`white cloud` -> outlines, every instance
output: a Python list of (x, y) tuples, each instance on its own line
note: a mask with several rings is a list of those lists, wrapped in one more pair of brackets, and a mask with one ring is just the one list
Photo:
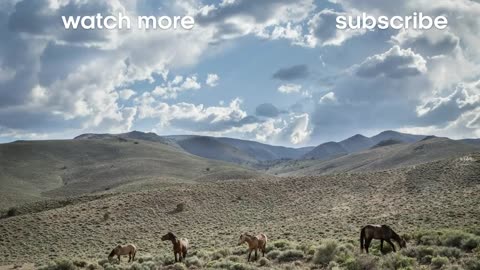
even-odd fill
[(132, 96), (136, 95), (136, 92), (134, 90), (130, 89), (124, 89), (119, 92), (121, 94), (119, 95), (122, 100), (129, 100)]
[(296, 115), (292, 116), (291, 132), (289, 136), (290, 140), (291, 143), (295, 145), (301, 144), (306, 142), (309, 138), (312, 131), (309, 125), (309, 115), (305, 113), (306, 114)]
[(207, 77), (206, 82), (205, 82), (208, 86), (213, 87), (217, 86), (218, 84), (218, 82), (220, 78), (217, 74), (208, 74)]
[(336, 103), (337, 101), (337, 99), (334, 92), (328, 92), (328, 93), (322, 96), (319, 101), (320, 104), (332, 103)]
[(297, 84), (283, 84), (278, 87), (278, 91), (281, 93), (289, 94), (292, 93), (299, 93), (302, 88), (302, 86)]
[(154, 95), (163, 97), (164, 98), (169, 98), (173, 99), (177, 98), (179, 93), (190, 90), (197, 90), (201, 88), (201, 84), (199, 83), (196, 74), (185, 78), (181, 76), (176, 76), (172, 81), (167, 81), (156, 87), (152, 92)]
[(418, 75), (427, 72), (426, 60), (420, 55), (415, 53), (410, 49), (401, 49), (399, 46), (395, 45), (393, 47), (384, 53), (368, 57), (366, 60), (359, 65), (356, 71), (356, 75), (363, 77), (374, 77), (382, 75), (392, 78), (401, 78)]
[[(338, 12), (330, 9), (324, 9), (318, 13), (313, 16), (308, 22), (309, 33), (306, 37), (306, 41), (307, 45), (311, 47), (320, 46), (338, 46), (342, 45), (345, 41), (353, 37), (364, 34), (366, 31), (362, 29), (358, 29), (354, 30), (350, 29), (340, 30), (335, 27), (337, 15), (338, 16), (344, 15), (343, 16), (347, 15), (347, 13)], [(350, 13), (349, 15), (354, 15)]]

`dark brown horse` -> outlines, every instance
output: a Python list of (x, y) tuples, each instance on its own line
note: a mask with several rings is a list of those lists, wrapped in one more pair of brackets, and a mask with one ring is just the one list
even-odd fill
[(396, 251), (394, 244), (392, 243), (392, 239), (398, 243), (401, 248), (406, 248), (406, 243), (404, 239), (403, 239), (388, 226), (386, 225), (367, 225), (361, 229), (360, 240), (360, 244), (361, 250), (365, 249), (367, 254), (369, 251), (369, 247), (372, 239), (378, 239), (381, 241), (380, 250), (383, 254), (383, 245), (384, 241), (390, 244), (394, 252)]
[(119, 245), (112, 250), (108, 257), (109, 257), (109, 259), (116, 255), (119, 261), (121, 261), (121, 255), (129, 255), (129, 259), (128, 262), (134, 261), (137, 249), (134, 244), (128, 244), (128, 245), (121, 246), (123, 245)]
[(263, 256), (265, 256), (265, 252), (267, 240), (267, 236), (266, 235), (262, 233), (255, 236), (251, 235), (247, 233), (243, 233), (240, 237), (238, 245), (239, 244), (240, 245), (246, 242), (247, 242), (249, 251), (248, 259), (248, 263), (250, 260), (251, 254), (254, 249), (255, 253), (255, 261), (257, 258), (257, 250), (259, 249), (262, 253)]
[(179, 260), (181, 263), (182, 259), (186, 258), (188, 246), (189, 243), (188, 239), (183, 238), (181, 239), (177, 239), (177, 238), (173, 233), (169, 232), (160, 239), (163, 241), (171, 241), (173, 245), (173, 250), (175, 258), (175, 262), (177, 262), (177, 253), (179, 256)]

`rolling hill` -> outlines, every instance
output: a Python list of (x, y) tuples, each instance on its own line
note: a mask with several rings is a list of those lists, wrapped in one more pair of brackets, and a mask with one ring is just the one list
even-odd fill
[[(480, 197), (480, 154), (476, 154), (427, 163), (413, 167), (379, 172), (333, 174), (322, 176), (289, 177), (281, 178), (270, 177), (240, 181), (228, 181), (193, 183), (180, 183), (157, 189), (126, 193), (118, 193), (88, 201), (81, 201), (45, 211), (24, 214), (0, 220), (0, 265), (10, 264), (37, 263), (37, 267), (57, 259), (66, 258), (84, 261), (94, 264), (106, 262), (108, 253), (115, 245), (123, 243), (135, 243), (139, 249), (137, 259), (139, 263), (153, 262), (164, 269), (186, 269), (172, 266), (171, 242), (161, 242), (160, 237), (169, 231), (189, 239), (191, 244), (188, 258), (198, 257), (204, 260), (200, 267), (209, 268), (208, 262), (221, 263), (228, 260), (245, 264), (221, 269), (256, 269), (258, 262), (246, 263), (246, 246), (237, 246), (239, 235), (244, 232), (264, 232), (269, 238), (267, 259), (273, 264), (258, 269), (325, 269), (318, 265), (311, 265), (311, 247), (326, 239), (330, 239), (349, 244), (354, 252), (360, 254), (358, 247), (358, 235), (360, 228), (366, 224), (389, 224), (402, 235), (410, 235), (428, 229), (461, 229), (478, 228), (480, 219), (478, 204)], [(295, 255), (294, 259), (301, 261), (300, 268), (288, 261), (282, 261), (279, 255), (287, 251)], [(186, 203), (183, 211), (173, 211), (179, 202)], [(407, 245), (410, 252), (417, 242), (412, 238)], [(392, 256), (375, 253), (377, 257), (388, 259)], [(461, 235), (452, 233), (452, 237), (458, 243)], [(446, 254), (453, 254), (452, 259), (459, 258), (450, 248)], [(124, 258), (120, 267), (131, 267)], [(293, 244), (305, 247), (296, 249)], [(407, 254), (402, 251), (394, 255)], [(375, 269), (396, 269), (392, 267)]]
[(433, 138), (423, 139), (414, 143), (395, 143), (384, 146), (379, 146), (363, 151), (354, 153), (323, 161), (314, 160), (296, 161), (289, 162), (270, 168), (269, 172), (278, 175), (309, 175), (328, 174), (346, 172), (353, 172), (376, 171), (406, 167), (443, 159), (456, 157), (477, 151), (480, 151), (480, 146), (471, 145), (445, 138)]
[(402, 133), (394, 131), (385, 131), (369, 138), (362, 135), (358, 134), (339, 142), (330, 142), (319, 145), (302, 157), (305, 159), (312, 159), (325, 160), (348, 154), (349, 153), (354, 153), (368, 149), (378, 144), (383, 141), (394, 140), (399, 142), (410, 143), (418, 141), (426, 137), (422, 135), (415, 135)]
[[(202, 158), (188, 153), (176, 147), (163, 143), (141, 140), (133, 140), (108, 136), (103, 136), (99, 138), (81, 138), (74, 140), (36, 141), (21, 141), (5, 144), (0, 144), (0, 199), (2, 208), (25, 202), (53, 198), (93, 193), (117, 188), (127, 184), (134, 190), (145, 184), (222, 179), (233, 177), (250, 177), (259, 174), (253, 171), (228, 163)], [(135, 187), (135, 183), (140, 186)]]

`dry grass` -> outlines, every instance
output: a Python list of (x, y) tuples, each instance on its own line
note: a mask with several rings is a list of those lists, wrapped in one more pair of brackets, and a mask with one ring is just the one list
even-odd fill
[[(268, 268), (302, 269), (314, 266), (311, 261), (318, 247), (326, 237), (339, 241), (339, 249), (349, 249), (345, 245), (353, 239), (355, 247), (360, 227), (368, 223), (388, 223), (397, 231), (408, 234), (425, 229), (463, 229), (480, 227), (480, 211), (478, 204), (480, 197), (480, 157), (466, 158), (435, 162), (410, 168), (371, 173), (303, 177), (275, 178), (207, 183), (164, 185), (159, 189), (132, 193), (119, 193), (90, 200), (80, 200), (64, 206), (30, 214), (26, 213), (0, 220), (0, 265), (29, 262), (43, 264), (64, 258), (94, 263), (106, 258), (108, 252), (118, 243), (135, 243), (139, 248), (139, 258), (149, 258), (169, 267), (183, 267), (171, 265), (170, 243), (161, 242), (159, 237), (168, 231), (175, 231), (179, 236), (189, 238), (192, 245), (190, 256), (196, 256), (200, 262), (190, 262), (210, 267), (222, 267), (226, 269), (249, 269), (253, 266), (260, 267), (260, 262), (246, 266), (244, 251), (234, 248), (241, 232), (265, 232), (273, 243), (263, 267)], [(346, 269), (356, 269), (357, 263), (374, 264), (385, 270), (391, 266), (417, 263), (417, 258), (409, 260), (407, 254), (400, 253), (387, 256), (380, 261), (359, 255), (354, 251), (344, 251), (346, 258), (331, 263), (330, 268), (352, 266)], [(460, 247), (461, 253), (458, 258), (449, 259), (448, 265), (469, 265), (477, 265), (473, 253)], [(181, 201), (186, 205), (184, 211), (173, 211)], [(447, 257), (448, 251), (430, 256)], [(461, 245), (474, 245), (462, 238)], [(437, 264), (441, 264), (445, 259), (432, 259)], [(417, 240), (413, 237), (408, 244), (415, 244)], [(423, 247), (427, 242), (417, 243)], [(436, 244), (444, 245), (442, 240)]]

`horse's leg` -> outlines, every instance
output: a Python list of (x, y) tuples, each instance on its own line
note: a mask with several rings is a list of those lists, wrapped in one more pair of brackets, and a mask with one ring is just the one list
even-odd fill
[(185, 259), (187, 255), (187, 251), (186, 249), (183, 253), (183, 258)]
[(369, 247), (371, 243), (372, 239), (371, 238), (367, 238), (366, 240), (365, 238), (365, 248), (367, 255), (369, 252)]
[(381, 239), (380, 248), (381, 253), (383, 254), (383, 249), (384, 239)]
[(393, 252), (396, 252), (396, 250), (395, 246), (390, 239), (389, 239), (385, 241), (388, 241), (386, 242), (390, 244), (393, 250)]
[(175, 262), (179, 262), (177, 260), (177, 254), (178, 253), (174, 252)]
[(265, 252), (266, 246), (264, 245), (262, 249), (262, 256), (265, 257)]
[(258, 248), (255, 248), (255, 260), (257, 260), (257, 252)]
[(247, 262), (251, 262), (250, 261), (251, 254), (253, 250), (251, 249), (250, 248)]

